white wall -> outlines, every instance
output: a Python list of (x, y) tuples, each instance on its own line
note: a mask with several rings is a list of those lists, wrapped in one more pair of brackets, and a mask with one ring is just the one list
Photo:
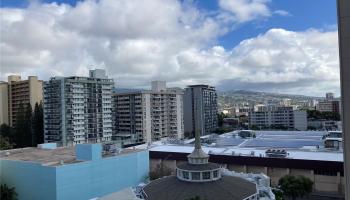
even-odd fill
[(303, 130), (307, 130), (307, 115), (306, 111), (300, 110), (294, 110), (294, 128), (298, 130), (305, 131)]

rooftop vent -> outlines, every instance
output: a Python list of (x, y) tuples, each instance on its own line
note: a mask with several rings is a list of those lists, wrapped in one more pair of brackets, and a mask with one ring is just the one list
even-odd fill
[(274, 157), (283, 158), (287, 157), (287, 151), (284, 149), (267, 149), (265, 153), (267, 157)]

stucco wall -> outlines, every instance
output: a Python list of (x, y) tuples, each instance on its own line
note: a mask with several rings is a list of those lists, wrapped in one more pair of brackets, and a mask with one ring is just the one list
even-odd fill
[(144, 181), (148, 177), (149, 167), (149, 158), (148, 151), (142, 151), (140, 152), (127, 154), (114, 157), (105, 158), (101, 160), (89, 161), (71, 164), (67, 164), (55, 167), (46, 167), (39, 164), (24, 162), (4, 160), (0, 160), (0, 170), (1, 182), (5, 183), (12, 187), (14, 186), (18, 195), (19, 199), (28, 200), (38, 199), (43, 200), (47, 199), (50, 200), (65, 200), (67, 199), (84, 200), (102, 196), (117, 191), (126, 187), (135, 186)]
[(22, 200), (47, 199), (56, 199), (56, 169), (53, 167), (46, 167), (36, 163), (24, 162), (15, 161), (7, 160), (0, 160), (0, 184), (6, 184), (11, 187), (15, 187), (15, 189), (18, 195), (18, 199)]

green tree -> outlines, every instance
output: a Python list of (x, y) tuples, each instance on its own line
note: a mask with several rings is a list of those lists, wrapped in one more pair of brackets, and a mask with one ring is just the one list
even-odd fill
[(339, 113), (331, 112), (321, 112), (317, 110), (307, 110), (307, 117), (310, 119), (317, 119), (332, 120), (339, 121), (340, 119), (340, 115)]
[(8, 140), (8, 141), (11, 145), (12, 147), (14, 144), (14, 132), (13, 128), (9, 126), (6, 124), (2, 124), (0, 127), (0, 137), (1, 135), (3, 139)]
[(25, 111), (25, 125), (27, 130), (24, 134), (25, 142), (25, 147), (32, 146), (34, 146), (33, 136), (33, 132), (32, 123), (33, 113), (32, 108), (30, 104), (27, 104)]
[(286, 175), (279, 180), (279, 186), (285, 196), (290, 198), (294, 200), (298, 197), (302, 197), (301, 198), (311, 193), (312, 191), (313, 182), (310, 179), (303, 176), (298, 176)]
[(10, 142), (8, 137), (3, 137), (5, 136), (0, 135), (0, 150), (5, 150), (14, 148), (13, 147), (13, 146)]
[(40, 104), (36, 103), (34, 109), (34, 111), (32, 119), (32, 128), (33, 130), (32, 135), (32, 139), (33, 143), (32, 146), (36, 146), (38, 144), (44, 143), (44, 139), (43, 120), (43, 109), (41, 101)]
[(218, 114), (218, 126), (221, 127), (223, 126), (223, 123), (225, 117), (226, 119), (227, 115), (222, 112)]
[(4, 136), (5, 137), (9, 137), (7, 138), (13, 137), (13, 132), (11, 127), (4, 123), (5, 124), (1, 124), (0, 129), (0, 135)]
[(283, 191), (282, 191), (278, 189), (273, 189), (272, 192), (273, 192), (275, 196), (275, 200), (284, 200), (283, 195)]
[(234, 129), (230, 127), (220, 127), (216, 129), (213, 131), (213, 132), (217, 134), (221, 134), (233, 131)]
[(0, 199), (3, 200), (16, 200), (17, 198), (17, 194), (14, 187), (11, 188), (6, 185), (7, 184), (2, 184), (0, 187)]
[(30, 103), (25, 106), (23, 104), (19, 104), (19, 106), (18, 111), (16, 116), (15, 131), (15, 135), (14, 139), (17, 148), (21, 148), (31, 146), (33, 145), (32, 136), (32, 109)]

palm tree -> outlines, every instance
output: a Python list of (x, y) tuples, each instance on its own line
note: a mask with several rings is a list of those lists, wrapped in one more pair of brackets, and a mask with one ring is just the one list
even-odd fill
[(7, 184), (2, 184), (0, 187), (0, 199), (3, 200), (17, 200), (17, 194), (14, 187), (11, 188), (6, 185)]

